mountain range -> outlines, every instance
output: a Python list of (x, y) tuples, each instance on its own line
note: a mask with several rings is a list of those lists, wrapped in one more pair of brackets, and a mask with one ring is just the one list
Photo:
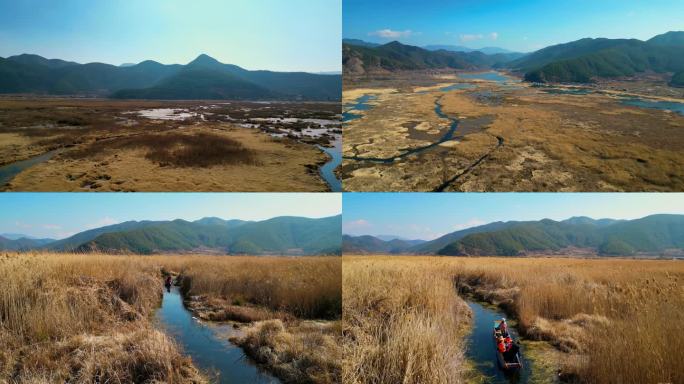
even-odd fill
[(469, 70), (480, 70), (492, 68), (503, 68), (523, 74), (525, 80), (532, 82), (577, 83), (589, 83), (598, 78), (611, 78), (629, 76), (644, 72), (673, 73), (669, 85), (684, 86), (684, 31), (672, 31), (654, 37), (646, 41), (631, 39), (586, 38), (567, 43), (550, 46), (529, 54), (509, 53), (498, 51), (481, 52), (453, 51), (465, 47), (451, 46), (428, 46), (429, 49), (409, 46), (395, 42), (378, 46), (362, 46), (354, 42), (343, 43), (343, 61), (345, 73), (356, 75), (370, 74), (385, 71), (447, 68)]
[(84, 231), (65, 239), (60, 240), (23, 238), (15, 240), (0, 238), (0, 249), (9, 250), (23, 250), (38, 249), (59, 252), (95, 252), (144, 254), (167, 253), (209, 252), (213, 253), (263, 255), (273, 254), (280, 255), (336, 255), (341, 253), (341, 215), (317, 219), (298, 217), (278, 217), (261, 221), (226, 220), (218, 218), (205, 218), (194, 221), (179, 220), (167, 221), (131, 221)]
[(370, 236), (343, 236), (343, 253), (356, 254), (388, 253), (393, 254), (432, 254), (458, 256), (516, 256), (532, 254), (561, 254), (571, 249), (581, 249), (585, 252), (603, 256), (630, 256), (638, 254), (657, 255), (672, 253), (684, 255), (684, 215), (659, 214), (633, 220), (593, 219), (586, 217), (575, 217), (561, 221), (552, 220), (495, 222), (450, 233), (436, 239), (417, 244), (410, 244), (396, 240), (386, 241)]
[(387, 71), (410, 70), (439, 69), (446, 68), (468, 70), (474, 70), (499, 66), (518, 58), (523, 54), (515, 53), (501, 53), (488, 55), (479, 51), (461, 52), (442, 50), (433, 51), (418, 47), (403, 44), (398, 41), (394, 41), (386, 44), (377, 46), (359, 45), (343, 43), (343, 69), (345, 74), (358, 75), (387, 72)]
[(191, 99), (281, 100), (301, 100), (338, 101), (341, 97), (341, 76), (294, 72), (251, 71), (232, 64), (224, 64), (204, 54), (186, 65), (166, 65), (150, 60), (133, 65), (129, 64), (118, 66), (100, 63), (81, 64), (55, 59), (47, 59), (37, 55), (24, 54), (0, 59), (0, 93), (6, 94), (21, 93), (37, 94), (93, 96), (132, 99), (164, 99), (168, 100)]

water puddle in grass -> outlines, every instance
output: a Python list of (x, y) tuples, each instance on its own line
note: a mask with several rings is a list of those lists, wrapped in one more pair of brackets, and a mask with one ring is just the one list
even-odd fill
[(633, 97), (624, 98), (621, 102), (621, 104), (626, 105), (642, 108), (656, 109), (661, 110), (668, 110), (679, 114), (684, 116), (684, 102), (662, 101), (650, 100)]
[(360, 97), (356, 99), (354, 103), (350, 103), (345, 105), (344, 107), (346, 111), (343, 111), (342, 121), (346, 122), (361, 118), (363, 116), (359, 114), (350, 111), (366, 111), (372, 108), (372, 105), (369, 104), (370, 101), (377, 99), (377, 96), (370, 94), (365, 94)]
[(28, 159), (1, 166), (0, 167), (0, 189), (4, 186), (20, 173), (25, 170), (33, 166), (48, 161), (63, 149), (57, 149), (29, 159)]
[(277, 379), (261, 370), (245, 356), (242, 350), (227, 340), (227, 336), (236, 332), (231, 325), (217, 324), (208, 324), (197, 319), (184, 307), (181, 295), (177, 288), (173, 287), (170, 292), (164, 291), (162, 306), (156, 313), (156, 317), (163, 327), (182, 347), (184, 353), (192, 357), (193, 363), (203, 371), (210, 374), (213, 382), (225, 384), (234, 383), (254, 383), (261, 384), (280, 383)]

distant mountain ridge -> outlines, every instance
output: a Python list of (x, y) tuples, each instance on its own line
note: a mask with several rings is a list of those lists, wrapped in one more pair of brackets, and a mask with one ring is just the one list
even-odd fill
[(278, 217), (261, 221), (226, 220), (218, 218), (205, 218), (191, 222), (183, 220), (163, 221), (131, 221), (85, 231), (68, 238), (43, 244), (25, 243), (20, 247), (16, 244), (0, 239), (0, 249), (15, 250), (44, 249), (59, 252), (95, 252), (144, 254), (169, 253), (207, 252), (229, 254), (274, 255), (339, 255), (341, 251), (341, 215), (317, 219), (298, 217)]
[(26, 54), (0, 59), (0, 94), (23, 93), (58, 95), (104, 96), (118, 98), (143, 99), (213, 99), (338, 101), (341, 97), (341, 76), (293, 72), (251, 71), (235, 65), (221, 63), (205, 54), (200, 55), (187, 65), (166, 65), (149, 60), (133, 65), (129, 64), (117, 66), (100, 63), (81, 64), (54, 59), (49, 60), (39, 56)]
[(668, 83), (672, 86), (684, 87), (684, 31), (671, 31), (644, 41), (632, 39), (586, 38), (571, 42), (550, 46), (528, 54), (514, 53), (494, 47), (475, 50), (466, 47), (445, 45), (431, 45), (421, 48), (395, 42), (379, 45), (351, 39), (343, 40), (343, 63), (344, 73), (350, 75), (364, 75), (406, 70), (445, 69), (468, 70), (480, 70), (492, 68), (508, 69), (523, 74), (526, 81), (542, 83), (593, 83), (596, 79), (634, 76), (639, 73), (652, 72), (673, 75)]
[(634, 39), (608, 39), (602, 38), (592, 39), (588, 38), (548, 47), (516, 60), (507, 63), (507, 67), (525, 73), (525, 80), (533, 82), (588, 83), (593, 82), (595, 78), (608, 78), (628, 76), (648, 71), (660, 73), (684, 71), (684, 32), (672, 31), (652, 38), (646, 41)]
[(557, 221), (546, 219), (538, 221), (516, 222), (496, 222), (451, 233), (434, 240), (413, 246), (397, 247), (370, 236), (353, 237), (348, 235), (343, 238), (343, 252), (352, 253), (436, 254), (458, 256), (516, 256), (529, 254), (560, 253), (569, 248), (581, 248), (601, 256), (630, 256), (638, 254), (660, 255), (673, 251), (684, 256), (684, 215), (659, 214), (633, 220), (593, 219), (586, 217), (575, 217), (561, 221)]
[(0, 249), (5, 250), (10, 250), (21, 251), (33, 249), (38, 247), (42, 247), (54, 241), (53, 239), (42, 239), (34, 238), (26, 236), (17, 237), (13, 236), (8, 236), (0, 235)]
[(513, 53), (504, 53), (489, 55), (478, 51), (464, 52), (459, 52), (444, 50), (433, 51), (418, 47), (404, 44), (394, 41), (383, 45), (375, 46), (365, 46), (343, 43), (343, 68), (345, 74), (356, 75), (391, 71), (408, 70), (441, 69), (448, 68), (452, 69), (473, 70), (485, 69), (502, 65), (509, 61), (519, 58), (521, 54)]

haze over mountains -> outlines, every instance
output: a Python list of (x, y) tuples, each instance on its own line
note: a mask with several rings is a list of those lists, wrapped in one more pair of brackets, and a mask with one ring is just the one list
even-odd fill
[(225, 254), (274, 255), (336, 255), (341, 253), (341, 215), (317, 219), (284, 216), (261, 221), (226, 220), (216, 218), (205, 218), (191, 222), (185, 220), (161, 221), (131, 221), (85, 231), (64, 239), (55, 241), (50, 239), (39, 240), (24, 238), (13, 240), (0, 237), (0, 250), (19, 250), (42, 249), (59, 252), (99, 252), (144, 254), (163, 253), (187, 253), (196, 252)]
[(602, 256), (665, 255), (684, 256), (684, 215), (659, 214), (633, 220), (593, 219), (586, 217), (575, 217), (561, 221), (552, 220), (495, 222), (454, 232), (424, 243), (412, 244), (396, 240), (384, 241), (371, 236), (343, 236), (343, 253), (356, 254), (388, 253), (393, 254), (433, 254), (457, 256), (517, 256), (537, 254), (564, 254), (577, 252)]
[(80, 64), (56, 59), (47, 59), (37, 55), (24, 54), (0, 59), (0, 93), (9, 94), (17, 93), (108, 97), (127, 99), (152, 99), (175, 100), (203, 99), (264, 100), (301, 100), (336, 101), (341, 99), (341, 76), (295, 72), (250, 71), (235, 65), (221, 63), (207, 55), (202, 54), (186, 65), (166, 65), (150, 60), (135, 64), (114, 65), (99, 63)]
[(358, 41), (347, 41), (343, 46), (343, 61), (345, 73), (356, 75), (385, 71), (449, 68), (453, 69), (474, 70), (496, 68), (504, 68), (524, 74), (525, 80), (533, 82), (589, 83), (598, 78), (611, 78), (634, 75), (641, 72), (672, 73), (671, 86), (684, 86), (684, 31), (672, 31), (654, 37), (646, 41), (634, 39), (623, 39), (587, 38), (563, 44), (554, 45), (529, 54), (461, 51), (453, 51), (464, 47), (431, 46), (432, 50), (405, 45), (395, 42), (379, 46), (367, 45), (359, 45)]

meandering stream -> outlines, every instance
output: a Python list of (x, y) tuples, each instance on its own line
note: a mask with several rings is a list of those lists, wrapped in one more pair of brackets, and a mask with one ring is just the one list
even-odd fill
[(228, 341), (227, 337), (236, 332), (231, 325), (220, 325), (208, 324), (197, 319), (184, 307), (181, 295), (177, 288), (173, 287), (169, 293), (165, 290), (161, 308), (156, 312), (156, 317), (161, 326), (181, 345), (184, 353), (190, 356), (195, 364), (205, 372), (217, 377), (211, 381), (225, 384), (234, 383), (252, 383), (263, 384), (280, 383), (277, 379), (259, 369), (246, 357), (241, 349)]
[(35, 157), (1, 166), (0, 167), (0, 189), (8, 183), (21, 172), (35, 165), (49, 160), (58, 153), (63, 150), (61, 149), (56, 149)]
[(337, 176), (334, 171), (342, 163), (342, 140), (341, 136), (336, 135), (335, 139), (332, 143), (334, 147), (325, 147), (317, 145), (318, 148), (327, 154), (330, 158), (330, 160), (320, 167), (319, 172), (322, 178), (326, 181), (332, 192), (342, 192), (342, 185), (341, 181)]

